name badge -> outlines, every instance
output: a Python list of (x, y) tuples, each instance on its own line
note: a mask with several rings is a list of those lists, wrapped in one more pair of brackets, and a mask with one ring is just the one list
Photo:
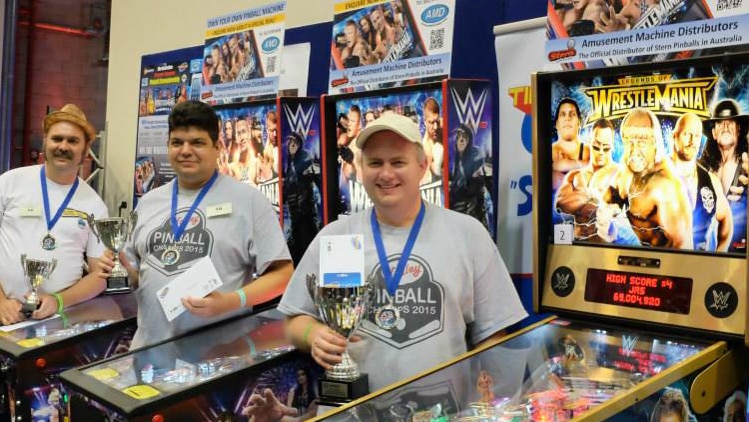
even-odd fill
[(20, 216), (25, 217), (41, 217), (41, 206), (38, 204), (27, 204), (20, 207)]
[(207, 206), (207, 218), (224, 215), (228, 215), (232, 213), (232, 203), (228, 202), (220, 204), (213, 205)]

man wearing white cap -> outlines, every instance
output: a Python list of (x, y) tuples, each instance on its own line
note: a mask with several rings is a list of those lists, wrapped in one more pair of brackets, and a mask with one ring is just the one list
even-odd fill
[[(69, 104), (46, 116), (43, 124), (44, 134), (43, 147), (45, 164), (17, 168), (0, 175), (0, 263), (0, 322), (5, 326), (25, 319), (21, 309), (26, 296), (30, 291), (21, 262), (21, 255), (26, 254), (27, 258), (48, 261), (56, 260), (56, 267), (41, 287), (39, 308), (31, 314), (32, 318), (41, 319), (63, 311), (65, 307), (87, 300), (99, 294), (105, 287), (107, 274), (97, 263), (105, 248), (96, 238), (86, 222), (88, 215), (93, 213), (97, 219), (108, 217), (107, 208), (96, 192), (78, 177), (79, 168), (96, 136), (94, 127), (88, 122), (84, 113), (76, 105)], [(84, 276), (84, 255), (87, 259), (90, 272)]]
[(339, 362), (347, 344), (346, 339), (335, 333), (318, 320), (318, 312), (305, 286), (307, 274), (318, 274), (321, 236), (361, 234), (364, 240), (365, 277), (375, 281), (374, 310), (357, 330), (358, 340), (348, 345), (348, 351), (363, 373), (368, 373), (371, 392), (450, 359), (492, 338), (503, 335), (505, 328), (527, 317), (496, 246), (481, 223), (472, 217), (423, 202), (419, 193), (419, 183), (427, 169), (428, 163), (420, 141), (422, 137), (416, 124), (408, 117), (388, 114), (370, 123), (357, 137), (356, 144), (361, 150), (362, 182), (375, 206), (334, 222), (324, 228), (309, 247), (295, 272), (278, 308), (289, 317), (287, 328), (291, 338), (300, 349), (309, 351), (314, 359), (326, 369)]

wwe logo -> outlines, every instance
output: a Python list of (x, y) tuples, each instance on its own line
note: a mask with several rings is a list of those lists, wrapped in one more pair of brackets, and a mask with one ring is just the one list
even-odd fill
[(728, 301), (731, 295), (730, 291), (726, 292), (720, 291), (713, 289), (712, 291), (713, 299), (713, 303), (709, 307), (718, 310), (716, 311), (721, 311), (725, 310), (728, 306)]
[(638, 339), (638, 337), (636, 336), (623, 335), (622, 338), (621, 354), (628, 357), (630, 356), (634, 349)]
[(455, 88), (451, 88), (453, 101), (455, 107), (458, 115), (459, 122), (464, 123), (476, 131), (488, 97), (488, 89), (483, 89), (480, 95), (475, 99), (472, 89), (468, 89), (464, 98), (461, 97)]
[(558, 274), (554, 274), (555, 279), (554, 282), (554, 288), (560, 290), (564, 290), (568, 288), (568, 284), (569, 280), (571, 274), (567, 273), (568, 274), (564, 274), (556, 273)]
[(299, 134), (304, 138), (306, 138), (312, 122), (312, 117), (316, 107), (316, 104), (311, 104), (308, 110), (305, 111), (302, 104), (298, 104), (295, 112), (288, 104), (284, 104), (284, 110), (291, 130)]

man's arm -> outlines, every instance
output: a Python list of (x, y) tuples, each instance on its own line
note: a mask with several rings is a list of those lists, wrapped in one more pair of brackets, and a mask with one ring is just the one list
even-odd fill
[[(255, 305), (266, 302), (281, 295), (286, 288), (293, 272), (293, 264), (290, 260), (273, 261), (263, 275), (245, 284), (241, 289), (244, 293), (246, 304)], [(182, 303), (189, 312), (195, 315), (203, 317), (211, 317), (223, 314), (240, 308), (242, 299), (239, 292), (223, 292), (215, 291), (203, 298), (187, 297), (182, 299)]]
[(286, 326), (287, 335), (293, 344), (300, 350), (309, 352), (315, 361), (326, 370), (331, 368), (335, 364), (340, 363), (342, 359), (341, 356), (346, 349), (347, 341), (344, 337), (328, 328), (328, 327), (309, 315), (295, 315), (287, 319)]
[(715, 217), (718, 223), (717, 242), (716, 250), (724, 252), (728, 251), (733, 234), (733, 221), (731, 209), (726, 196), (722, 194), (722, 189), (720, 181), (713, 173), (708, 172), (714, 190), (717, 194), (715, 199), (716, 213)]
[[(97, 258), (93, 258), (89, 257), (87, 260), (89, 269), (89, 273), (66, 289), (57, 293), (61, 299), (63, 307), (69, 307), (85, 301), (97, 296), (105, 289), (107, 272)], [(39, 308), (32, 315), (33, 318), (38, 319), (46, 318), (56, 313), (59, 305), (58, 300), (54, 295), (41, 295), (41, 302)]]
[(25, 318), (21, 313), (22, 304), (17, 300), (8, 298), (0, 287), (0, 322), (4, 325), (10, 325), (21, 321)]

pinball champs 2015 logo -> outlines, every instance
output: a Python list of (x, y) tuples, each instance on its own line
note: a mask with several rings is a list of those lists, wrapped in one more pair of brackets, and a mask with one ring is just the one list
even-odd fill
[(622, 117), (629, 111), (635, 108), (644, 108), (652, 111), (657, 114), (672, 115), (678, 116), (686, 112), (693, 112), (699, 117), (710, 118), (708, 91), (712, 88), (719, 78), (715, 76), (679, 80), (670, 74), (663, 75), (637, 76), (620, 78), (617, 85), (598, 86), (584, 89), (584, 93), (591, 99), (591, 112), (587, 117), (587, 123), (591, 123), (601, 118)]

